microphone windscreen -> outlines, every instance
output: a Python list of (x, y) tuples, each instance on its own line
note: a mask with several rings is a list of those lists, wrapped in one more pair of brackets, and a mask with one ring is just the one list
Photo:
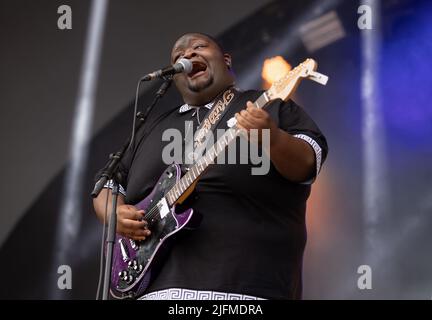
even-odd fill
[(182, 66), (182, 71), (186, 73), (190, 73), (192, 71), (193, 67), (192, 62), (188, 59), (183, 58), (177, 61), (179, 62), (175, 63)]

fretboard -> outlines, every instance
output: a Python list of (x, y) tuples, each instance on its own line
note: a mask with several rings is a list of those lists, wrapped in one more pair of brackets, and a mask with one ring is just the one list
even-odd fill
[[(194, 165), (190, 167), (186, 174), (166, 193), (166, 199), (171, 207), (194, 182), (199, 178), (209, 165), (214, 163), (216, 158), (218, 157), (231, 142), (235, 140), (239, 132), (239, 128), (235, 125), (226, 131), (216, 142), (213, 146), (209, 148), (205, 154), (200, 158), (197, 161)], [(265, 91), (254, 103), (255, 107), (260, 108), (264, 107), (269, 101), (268, 95)]]

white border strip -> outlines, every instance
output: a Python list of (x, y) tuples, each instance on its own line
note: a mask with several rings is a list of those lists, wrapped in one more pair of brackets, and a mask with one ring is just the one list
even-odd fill
[(315, 178), (317, 177), (321, 169), (322, 155), (322, 149), (316, 141), (310, 137), (304, 134), (297, 134), (292, 136), (303, 140), (307, 142), (313, 149), (315, 153), (316, 165), (316, 171)]

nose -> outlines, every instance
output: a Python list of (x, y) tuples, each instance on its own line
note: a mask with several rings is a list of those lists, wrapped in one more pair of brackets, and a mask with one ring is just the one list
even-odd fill
[(184, 58), (189, 59), (196, 56), (197, 55), (194, 49), (192, 48), (187, 48), (185, 51)]

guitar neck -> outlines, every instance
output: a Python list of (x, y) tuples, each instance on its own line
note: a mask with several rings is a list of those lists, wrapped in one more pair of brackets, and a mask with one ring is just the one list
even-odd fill
[[(194, 165), (190, 167), (186, 174), (166, 193), (166, 199), (171, 206), (176, 203), (181, 196), (195, 183), (207, 168), (209, 165), (214, 163), (216, 158), (220, 155), (231, 142), (237, 137), (239, 130), (237, 126), (234, 126), (227, 130), (216, 142)], [(267, 92), (264, 92), (254, 103), (255, 107), (262, 108), (270, 101)]]

